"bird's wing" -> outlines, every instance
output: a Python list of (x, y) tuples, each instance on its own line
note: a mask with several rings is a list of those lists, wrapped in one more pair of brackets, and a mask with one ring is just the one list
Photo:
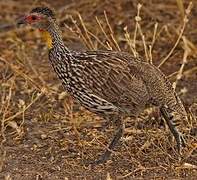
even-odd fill
[(124, 56), (120, 54), (115, 53), (111, 53), (107, 51), (108, 52), (100, 52), (94, 53), (92, 52), (87, 55), (86, 58), (81, 58), (84, 56), (81, 56), (80, 63), (84, 64), (83, 74), (81, 75), (85, 84), (86, 88), (100, 98), (104, 99), (120, 108), (125, 109), (129, 109), (134, 111), (143, 106), (147, 103), (149, 97), (147, 91), (146, 86), (140, 76), (135, 70), (131, 68), (131, 64), (127, 62), (132, 60), (128, 55)]

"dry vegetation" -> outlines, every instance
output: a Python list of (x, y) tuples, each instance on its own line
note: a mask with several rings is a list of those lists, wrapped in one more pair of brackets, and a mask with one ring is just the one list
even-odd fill
[(197, 96), (197, 2), (193, 1), (193, 7), (185, 0), (184, 5), (182, 0), (173, 1), (151, 0), (146, 1), (128, 0), (80, 0), (76, 1), (64, 0), (53, 1), (49, 0), (44, 3), (56, 9), (58, 20), (61, 26), (66, 44), (72, 49), (110, 49), (126, 51), (136, 56), (140, 55), (148, 61), (158, 66), (168, 75), (186, 107), (189, 118), (188, 122), (183, 122), (182, 129), (186, 137), (188, 146), (184, 149), (182, 159), (177, 156), (175, 143), (169, 131), (155, 108), (146, 109), (137, 119), (125, 119), (126, 126), (125, 133), (120, 145), (113, 154), (109, 162), (92, 168), (85, 163), (89, 160), (95, 160), (104, 149), (113, 132), (113, 128), (109, 128), (104, 132), (99, 131), (103, 120), (82, 108), (65, 93), (55, 75), (52, 71), (48, 61), (46, 48), (37, 31), (26, 28), (16, 29), (6, 24), (13, 24), (15, 19), (35, 6), (40, 4), (39, 1), (11, 0), (0, 0), (0, 7), (0, 106), (1, 139), (0, 154), (0, 179), (12, 180), (47, 179), (53, 180), (58, 179), (169, 179), (197, 179)]

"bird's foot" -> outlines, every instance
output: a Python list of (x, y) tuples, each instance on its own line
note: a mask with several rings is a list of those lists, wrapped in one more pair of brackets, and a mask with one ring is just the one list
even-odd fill
[(186, 141), (184, 139), (182, 134), (178, 131), (177, 127), (179, 124), (181, 118), (177, 115), (177, 114), (166, 111), (169, 109), (165, 108), (162, 108), (160, 109), (163, 116), (166, 121), (167, 124), (176, 141), (177, 145), (177, 149), (179, 154), (181, 155), (182, 148), (185, 147), (186, 147)]
[(177, 149), (179, 154), (181, 155), (183, 153), (181, 152), (184, 147), (186, 147), (186, 142), (182, 134), (181, 133), (177, 133), (177, 135), (175, 137), (177, 144)]
[(103, 164), (107, 162), (108, 161), (111, 154), (111, 151), (105, 150), (107, 151), (103, 154), (96, 160), (89, 163), (90, 164), (94, 166), (95, 165)]

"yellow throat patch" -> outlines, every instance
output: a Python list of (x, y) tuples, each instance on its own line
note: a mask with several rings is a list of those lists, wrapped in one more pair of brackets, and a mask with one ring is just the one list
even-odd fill
[(46, 31), (41, 31), (42, 38), (43, 38), (46, 43), (48, 48), (51, 49), (52, 47), (52, 39), (50, 33)]

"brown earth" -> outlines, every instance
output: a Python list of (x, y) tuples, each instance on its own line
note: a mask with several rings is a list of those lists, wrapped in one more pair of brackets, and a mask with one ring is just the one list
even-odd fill
[[(197, 112), (197, 2), (193, 1), (193, 7), (189, 16), (189, 21), (186, 25), (184, 35), (170, 57), (161, 67), (162, 71), (169, 76), (172, 82), (177, 80), (176, 74), (170, 75), (180, 70), (183, 60), (184, 52), (188, 52), (187, 61), (181, 74), (181, 79), (177, 81), (177, 91), (183, 101), (188, 112), (189, 120), (183, 123), (182, 128), (187, 141), (187, 145), (180, 160), (176, 152), (176, 145), (158, 112), (155, 108), (146, 109), (137, 119), (126, 118), (126, 130), (121, 142), (107, 163), (93, 167), (89, 166), (87, 162), (94, 160), (102, 153), (113, 133), (112, 126), (102, 133), (99, 129), (103, 120), (82, 108), (65, 93), (48, 62), (47, 50), (37, 31), (26, 28), (18, 29), (11, 27), (5, 29), (5, 25), (14, 23), (15, 19), (39, 4), (46, 4), (56, 10), (66, 44), (71, 48), (76, 49), (95, 48), (102, 49), (106, 48), (92, 37), (93, 45), (89, 42), (85, 31), (77, 15), (79, 11), (87, 29), (102, 41), (105, 45), (109, 43), (115, 50), (112, 39), (107, 39), (98, 25), (95, 16), (99, 19), (106, 34), (110, 34), (104, 14), (105, 10), (116, 40), (122, 51), (132, 52), (125, 38), (125, 26), (132, 39), (134, 34), (136, 13), (138, 1), (143, 4), (140, 15), (142, 20), (140, 22), (146, 41), (147, 45), (151, 45), (155, 23), (158, 22), (158, 27), (156, 39), (152, 53), (154, 65), (159, 65), (173, 47), (180, 33), (183, 21), (181, 8), (178, 8), (176, 1), (146, 0), (139, 1), (135, 0), (60, 0), (56, 1), (50, 0), (40, 1), (12, 0), (0, 0), (0, 100), (1, 140), (0, 179), (11, 180), (34, 180), (99, 179), (197, 179), (197, 124), (196, 120)], [(138, 32), (137, 36), (136, 47), (141, 56), (145, 58), (143, 43)], [(184, 7), (187, 8), (189, 1), (185, 0)], [(75, 24), (70, 18), (71, 14), (76, 21)], [(73, 29), (66, 28), (65, 24)], [(81, 29), (80, 33), (77, 27)], [(83, 34), (86, 40), (82, 38)]]

